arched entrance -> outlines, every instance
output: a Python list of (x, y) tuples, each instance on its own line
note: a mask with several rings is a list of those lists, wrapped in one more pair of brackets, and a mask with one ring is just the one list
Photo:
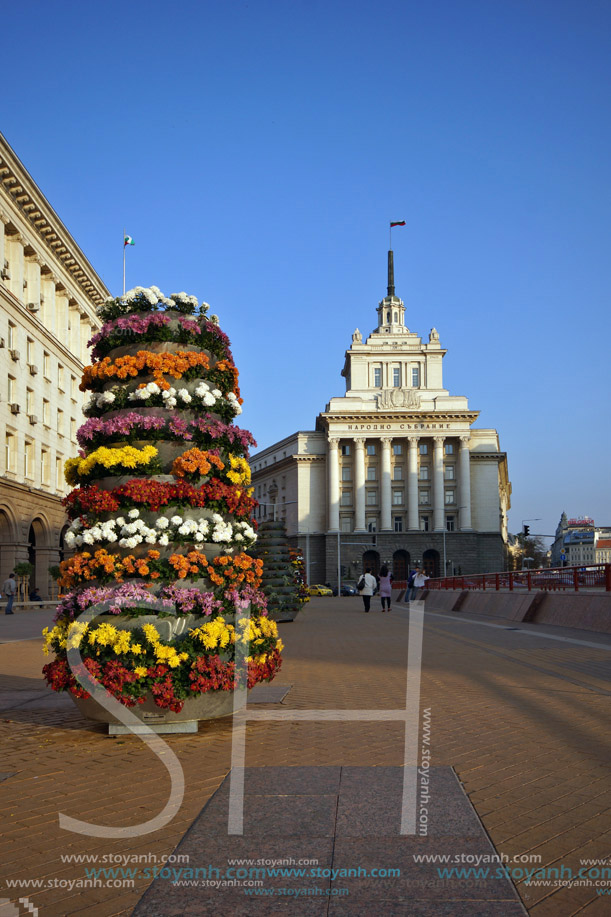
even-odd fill
[(426, 575), (433, 578), (439, 577), (440, 561), (439, 553), (433, 549), (427, 549), (423, 555), (423, 568)]
[(405, 550), (398, 550), (393, 553), (392, 566), (393, 577), (395, 581), (406, 581), (408, 578), (410, 566), (410, 554)]
[(380, 567), (380, 557), (378, 552), (369, 550), (363, 554), (363, 573), (368, 566), (370, 568), (373, 575), (377, 577)]
[(45, 598), (47, 594), (48, 578), (49, 548), (48, 525), (45, 519), (39, 516), (31, 521), (28, 536), (28, 562), (32, 564), (34, 568), (29, 581), (29, 587), (30, 591), (37, 586)]
[(13, 570), (15, 561), (15, 528), (9, 512), (0, 508), (0, 584), (4, 582)]

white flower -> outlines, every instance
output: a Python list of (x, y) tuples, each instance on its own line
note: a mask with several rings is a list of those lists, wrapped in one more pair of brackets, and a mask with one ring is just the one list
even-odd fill
[(140, 513), (138, 509), (134, 508), (128, 512), (128, 517), (132, 519), (137, 519), (140, 515)]
[(210, 322), (216, 325), (219, 325), (219, 319), (218, 315), (212, 313), (209, 317)]
[(195, 389), (195, 394), (200, 397), (203, 397), (209, 390), (209, 386), (205, 381), (201, 381)]
[(229, 392), (226, 397), (231, 402), (237, 402), (237, 397), (234, 392)]
[(242, 407), (238, 404), (236, 404), (235, 407), (235, 411), (236, 415), (238, 415), (242, 413)]
[(161, 291), (157, 286), (153, 285), (151, 285), (149, 289), (160, 299), (162, 299), (163, 295)]
[(178, 390), (178, 396), (186, 403), (191, 403), (192, 398), (187, 389), (183, 387), (183, 389)]
[(196, 532), (194, 536), (194, 540), (197, 542), (203, 542), (204, 538), (204, 535), (199, 532)]
[(222, 523), (224, 522), (223, 518), (220, 514), (216, 513), (213, 513), (212, 518), (213, 522), (217, 524)]
[(152, 535), (147, 535), (145, 539), (146, 543), (151, 544), (155, 544), (156, 542), (156, 535), (154, 534)]
[(159, 545), (166, 546), (169, 544), (169, 538), (167, 534), (163, 534), (159, 539)]
[(166, 402), (166, 406), (169, 408), (173, 408), (175, 407), (177, 402), (175, 398), (169, 398)]
[(206, 302), (202, 301), (200, 308), (200, 309), (202, 313), (206, 312), (210, 309), (210, 305)]
[(146, 385), (146, 390), (152, 394), (158, 394), (161, 390), (158, 384), (154, 382), (151, 382)]
[(216, 400), (212, 394), (208, 393), (206, 393), (203, 397), (203, 402), (205, 406), (213, 406), (216, 402)]
[(90, 531), (86, 531), (83, 535), (82, 537), (82, 541), (87, 544), (91, 545), (95, 542), (93, 536)]
[(182, 524), (183, 520), (181, 516), (176, 515), (171, 518), (171, 522), (174, 526), (178, 526)]
[(164, 400), (168, 400), (176, 395), (176, 390), (172, 387), (170, 387), (162, 392), (162, 397)]
[(122, 526), (126, 524), (125, 522), (125, 518), (121, 516), (115, 520), (116, 525), (118, 526)]
[(222, 394), (220, 390), (218, 389), (213, 389), (212, 391), (212, 395), (217, 399), (222, 397)]
[(64, 537), (64, 542), (70, 547), (72, 546), (76, 538), (76, 535), (71, 531), (67, 531)]
[(156, 520), (156, 527), (161, 530), (163, 530), (167, 528), (169, 524), (168, 520), (164, 517), (161, 517)]
[(234, 540), (238, 542), (240, 542), (244, 540), (244, 536), (238, 533), (234, 536)]

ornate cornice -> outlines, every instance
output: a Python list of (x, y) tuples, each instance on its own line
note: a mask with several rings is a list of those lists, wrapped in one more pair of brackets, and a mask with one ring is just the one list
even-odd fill
[(106, 287), (40, 190), (1, 134), (0, 135), (0, 183), (7, 195), (20, 210), (23, 220), (34, 233), (46, 251), (50, 251), (54, 258), (62, 263), (67, 273), (74, 279), (93, 306), (101, 305), (110, 294)]
[(365, 412), (339, 413), (323, 412), (318, 415), (318, 420), (323, 422), (330, 429), (337, 424), (350, 423), (369, 424), (394, 423), (401, 422), (415, 424), (445, 423), (449, 422), (473, 424), (479, 415), (479, 411), (427, 411), (423, 411)]

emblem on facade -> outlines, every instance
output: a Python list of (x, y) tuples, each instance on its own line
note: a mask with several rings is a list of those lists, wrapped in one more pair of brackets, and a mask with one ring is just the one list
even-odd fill
[(420, 400), (414, 390), (410, 389), (391, 388), (382, 390), (381, 394), (377, 396), (377, 410), (416, 408), (420, 408)]

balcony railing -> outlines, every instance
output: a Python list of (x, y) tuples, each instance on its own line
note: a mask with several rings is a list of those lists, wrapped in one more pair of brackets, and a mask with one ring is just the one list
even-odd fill
[(426, 588), (432, 590), (467, 590), (525, 592), (537, 591), (578, 592), (584, 590), (591, 590), (611, 592), (611, 564), (598, 564), (598, 565), (551, 568), (447, 577), (427, 580)]

